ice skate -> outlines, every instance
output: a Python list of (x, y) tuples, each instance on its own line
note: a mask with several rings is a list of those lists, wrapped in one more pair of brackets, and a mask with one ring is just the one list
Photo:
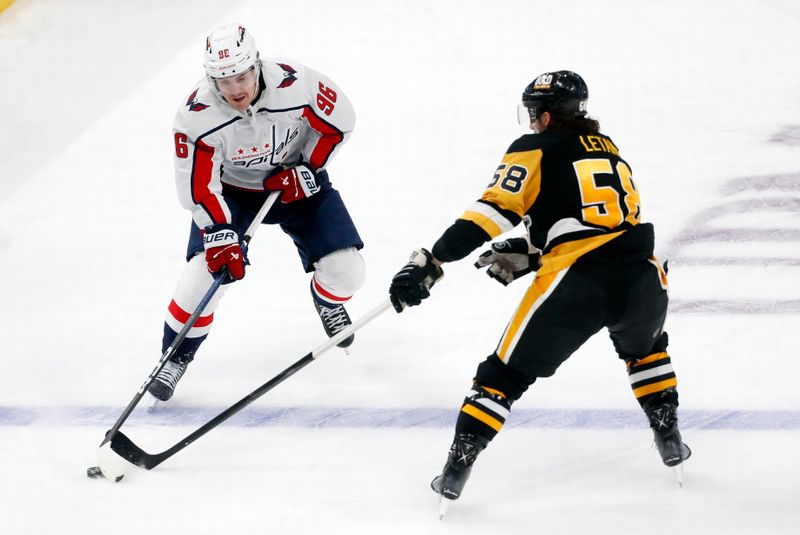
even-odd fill
[(653, 429), (654, 433), (655, 443), (664, 464), (669, 467), (674, 467), (680, 464), (691, 456), (691, 450), (682, 440), (680, 432), (676, 425), (670, 429), (662, 430)]
[(471, 470), (471, 466), (462, 467), (450, 465), (449, 458), (441, 474), (435, 477), (431, 482), (431, 487), (436, 493), (440, 495), (439, 504), (439, 520), (443, 519), (451, 502), (456, 500), (460, 495), (469, 477)]
[(179, 363), (169, 360), (159, 372), (154, 380), (148, 388), (148, 392), (159, 401), (164, 402), (168, 400), (173, 396), (176, 385), (184, 374), (188, 366), (188, 362), (184, 363)]
[(683, 468), (682, 463), (691, 456), (691, 450), (683, 441), (678, 427), (677, 414), (677, 405), (663, 402), (644, 407), (654, 434), (655, 443), (663, 463), (672, 469), (678, 483), (682, 488), (683, 484)]
[(654, 433), (655, 443), (664, 464), (672, 469), (676, 481), (680, 487), (683, 487), (683, 462), (691, 456), (691, 450), (682, 440), (681, 436), (676, 423), (671, 429), (661, 430), (653, 429)]
[[(314, 302), (315, 308), (321, 320), (326, 333), (330, 339), (346, 327), (353, 324), (346, 310), (342, 304), (330, 305), (319, 300), (312, 289), (312, 295)], [(343, 349), (347, 348), (354, 342), (354, 333), (338, 343), (337, 346)]]
[(439, 518), (442, 519), (446, 513), (449, 504), (459, 498), (468, 479), (473, 465), (478, 455), (488, 445), (486, 439), (470, 434), (459, 434), (455, 438), (449, 452), (448, 457), (441, 474), (435, 477), (431, 482), (431, 489), (440, 495), (439, 510)]

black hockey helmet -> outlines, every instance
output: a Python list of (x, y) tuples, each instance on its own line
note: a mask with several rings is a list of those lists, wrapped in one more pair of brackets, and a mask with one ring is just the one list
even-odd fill
[(585, 117), (587, 113), (588, 88), (581, 76), (574, 72), (565, 70), (540, 74), (525, 89), (522, 95), (522, 105), (527, 108), (531, 120), (537, 119), (543, 112), (557, 109), (569, 116), (578, 117)]

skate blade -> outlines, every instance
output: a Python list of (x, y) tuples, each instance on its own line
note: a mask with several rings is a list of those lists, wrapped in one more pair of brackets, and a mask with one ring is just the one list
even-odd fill
[(438, 516), (440, 521), (443, 520), (448, 510), (450, 505), (454, 501), (447, 498), (442, 495), (440, 495), (439, 503), (438, 508)]
[(672, 467), (673, 475), (680, 488), (683, 488), (684, 465), (685, 464), (681, 463)]
[(161, 400), (152, 395), (151, 393), (147, 392), (145, 399), (147, 404), (146, 409), (147, 413), (156, 412), (167, 406), (167, 402)]

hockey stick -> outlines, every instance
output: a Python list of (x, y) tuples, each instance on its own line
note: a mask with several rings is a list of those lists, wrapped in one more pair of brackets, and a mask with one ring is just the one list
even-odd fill
[[(157, 364), (113, 426), (106, 434), (100, 445), (100, 447), (113, 440), (120, 428), (138, 404), (157, 375), (163, 368), (168, 360), (173, 356), (196, 322), (202, 312), (217, 292), (227, 276), (227, 269), (223, 268), (219, 275), (215, 277), (211, 285), (181, 330), (160, 358)], [(269, 195), (251, 223), (242, 239), (245, 249), (268, 212), (281, 192), (276, 191)]]
[(216, 427), (269, 391), (287, 379), (341, 341), (349, 336), (391, 307), (391, 303), (388, 299), (364, 316), (306, 355), (205, 424), (165, 451), (155, 454), (150, 454), (144, 451), (130, 440), (123, 432), (117, 432), (112, 438), (110, 447), (117, 454), (128, 462), (148, 470), (154, 468)]

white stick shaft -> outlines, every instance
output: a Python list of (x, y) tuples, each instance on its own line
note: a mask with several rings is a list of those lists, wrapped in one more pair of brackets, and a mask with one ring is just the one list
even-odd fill
[(379, 305), (328, 340), (313, 350), (311, 355), (314, 359), (355, 332), (388, 309), (392, 307), (392, 302), (388, 299)]
[[(346, 338), (378, 316), (388, 309), (392, 307), (391, 301), (388, 299), (379, 305), (362, 317), (313, 350), (311, 354), (314, 359)], [(250, 225), (247, 230), (245, 235), (251, 238), (278, 197), (281, 192), (277, 191), (271, 193)]]
[(266, 216), (267, 213), (273, 205), (281, 192), (279, 191), (275, 191), (270, 194), (253, 220), (245, 232), (245, 236), (252, 238), (261, 223)]

